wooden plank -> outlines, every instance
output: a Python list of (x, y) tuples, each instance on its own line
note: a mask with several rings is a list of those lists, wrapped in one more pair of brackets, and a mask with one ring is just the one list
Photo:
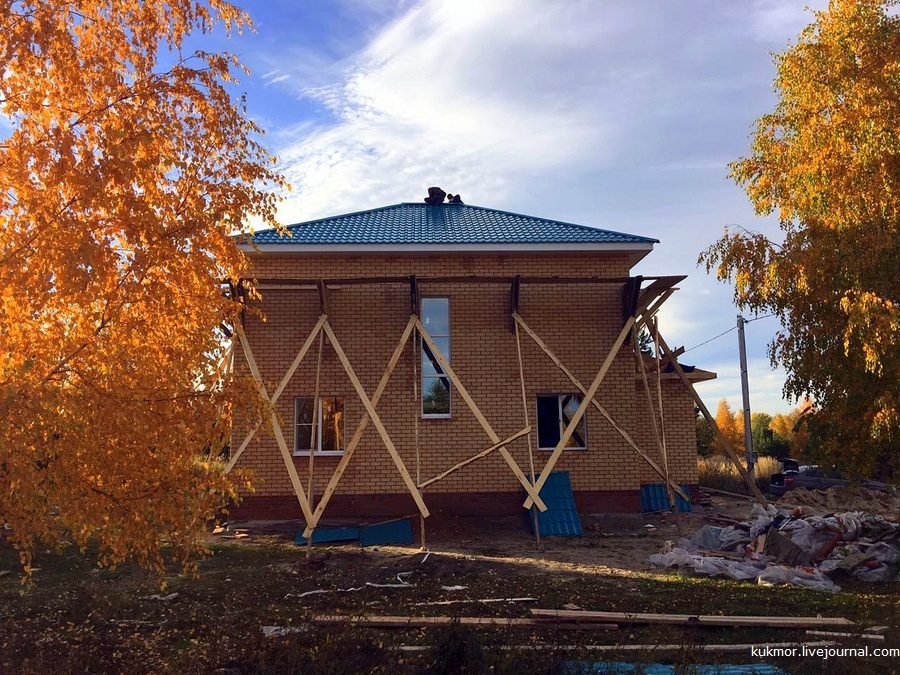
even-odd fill
[[(580, 405), (572, 417), (561, 438), (542, 471), (535, 484), (535, 492), (539, 493), (574, 432), (583, 415), (598, 389), (635, 322), (635, 317), (631, 317), (626, 322), (611, 349)], [(522, 504), (526, 508), (530, 508), (533, 502), (531, 496)]]
[(307, 337), (300, 350), (276, 389), (273, 393), (271, 399), (273, 405), (283, 392), (319, 333), (327, 319), (327, 315), (323, 314), (319, 318), (313, 329)]
[[(300, 351), (277, 387), (270, 400), (273, 405), (286, 387), (299, 365), (311, 346), (317, 335), (320, 333), (322, 325), (327, 317), (322, 315), (302, 346)], [(258, 431), (260, 425), (256, 425), (250, 430), (238, 449), (232, 456), (226, 466), (225, 470), (226, 474), (232, 470), (236, 462)]]
[[(671, 362), (676, 372), (706, 419), (729, 457), (741, 475), (743, 479), (759, 503), (766, 507), (769, 503), (759, 489), (755, 482), (741, 463), (730, 443), (719, 428), (715, 420), (694, 388), (691, 382), (686, 376), (680, 364), (673, 358)], [(657, 335), (659, 343), (665, 353), (672, 354), (671, 350), (661, 335)]]
[(637, 624), (691, 625), (724, 626), (767, 627), (777, 628), (844, 626), (854, 626), (854, 621), (841, 617), (807, 617), (712, 615), (668, 614), (616, 612), (573, 610), (530, 609), (532, 616), (560, 620), (615, 622)]
[(339, 342), (327, 320), (322, 327), (336, 352), (358, 396), (382, 439), (404, 482), (417, 505), (422, 516), (426, 518), (430, 515), (419, 490), (414, 482), (381, 421), (373, 405), (363, 388)]
[(240, 457), (252, 439), (259, 428), (259, 423), (253, 427), (239, 447), (231, 456), (224, 470), (225, 473), (229, 473), (233, 468)]
[[(365, 413), (357, 425), (353, 435), (344, 452), (314, 512), (312, 522), (308, 521), (304, 536), (308, 538), (318, 522), (345, 471), (364, 432), (370, 420), (368, 413)], [(371, 399), (372, 405), (376, 407), (384, 392), (395, 368), (415, 327), (417, 318), (414, 313), (410, 318)]]
[[(275, 438), (288, 472), (292, 485), (305, 519), (309, 519), (312, 514), (303, 488), (296, 471), (293, 460), (282, 433), (274, 408), (271, 411), (271, 419)], [(259, 386), (261, 395), (267, 400), (269, 400), (266, 388), (246, 336), (240, 323), (236, 323), (236, 331), (242, 345), (252, 375)]]
[[(525, 626), (531, 627), (540, 626), (547, 626), (547, 622), (535, 619), (523, 618), (493, 617), (408, 616), (362, 616), (320, 615), (311, 617), (311, 622), (317, 625), (356, 624), (381, 628), (422, 628), (436, 626), (444, 626), (456, 622), (466, 625), (508, 627)], [(617, 630), (618, 626), (614, 624), (598, 623), (589, 627), (595, 630)], [(588, 626), (579, 626), (580, 629)]]
[[(546, 344), (527, 324), (517, 313), (515, 320), (540, 348), (563, 373), (582, 394), (586, 395), (588, 391), (576, 377), (558, 358)], [(609, 413), (594, 397), (591, 402), (598, 411), (636, 452), (651, 466), (658, 475), (665, 480), (665, 473), (659, 465), (637, 445), (630, 435), (622, 427), (618, 425)], [(671, 488), (686, 500), (690, 501), (689, 495), (679, 486), (675, 483), (671, 483)]]
[[(443, 369), (445, 374), (451, 381), (466, 404), (488, 436), (492, 443), (499, 444), (501, 440), (481, 412), (458, 377), (420, 321), (417, 318), (416, 327), (420, 334)], [(534, 503), (541, 511), (546, 511), (547, 507), (539, 497), (539, 493), (521, 470), (515, 460), (505, 447), (500, 447), (499, 452), (530, 496), (528, 508)]]
[(458, 470), (488, 455), (501, 447), (509, 444), (521, 437), (526, 435), (531, 432), (531, 426), (528, 426), (523, 429), (469, 458), (462, 461), (438, 475), (419, 484), (418, 488), (424, 488), (439, 481)]

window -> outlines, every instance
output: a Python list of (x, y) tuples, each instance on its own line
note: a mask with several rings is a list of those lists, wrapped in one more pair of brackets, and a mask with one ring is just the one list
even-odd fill
[[(421, 383), (422, 417), (449, 417), (451, 413), (450, 398), (450, 381), (431, 349), (422, 341), (422, 362)], [(426, 330), (432, 337), (443, 358), (449, 363), (450, 359), (449, 298), (423, 298), (421, 304), (421, 320)]]
[[(312, 397), (303, 397), (295, 399), (295, 442), (294, 455), (309, 455), (312, 448), (316, 454), (329, 455), (341, 455), (344, 449), (344, 406), (342, 397), (320, 397), (316, 403)], [(314, 444), (312, 439), (314, 410), (316, 415), (315, 432), (316, 436)]]
[[(537, 401), (538, 449), (553, 450), (561, 439), (566, 428), (582, 402), (582, 396), (571, 394), (561, 395), (538, 395)], [(586, 414), (581, 417), (572, 435), (565, 447), (571, 449), (586, 449)]]

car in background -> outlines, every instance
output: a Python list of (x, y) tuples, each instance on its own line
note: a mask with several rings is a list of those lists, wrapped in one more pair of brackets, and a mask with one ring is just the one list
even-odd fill
[(779, 458), (783, 468), (782, 472), (774, 474), (770, 477), (770, 492), (776, 497), (780, 497), (790, 490), (800, 488), (822, 490), (832, 487), (858, 485), (868, 489), (886, 491), (893, 491), (892, 487), (882, 482), (871, 480), (856, 482), (846, 479), (841, 472), (834, 468), (826, 471), (822, 467), (815, 465), (801, 465), (793, 458)]

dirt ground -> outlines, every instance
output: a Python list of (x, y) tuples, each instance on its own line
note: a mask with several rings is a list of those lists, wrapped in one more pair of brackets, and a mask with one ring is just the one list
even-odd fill
[[(230, 522), (228, 529), (206, 537), (212, 554), (199, 562), (197, 576), (172, 567), (161, 578), (129, 564), (114, 570), (97, 569), (91, 556), (73, 549), (39, 552), (32, 586), (20, 586), (15, 552), (0, 541), (0, 592), (0, 673), (55, 673), (383, 673), (482, 672), (487, 673), (572, 672), (572, 658), (598, 660), (593, 648), (630, 649), (614, 658), (652, 663), (662, 658), (654, 651), (660, 644), (677, 647), (668, 663), (747, 663), (755, 661), (749, 651), (707, 652), (711, 646), (818, 640), (800, 629), (630, 625), (606, 632), (555, 623), (464, 632), (458, 628), (388, 629), (316, 624), (314, 616), (397, 615), (401, 616), (529, 618), (531, 608), (664, 613), (847, 617), (860, 627), (887, 626), (881, 646), (900, 647), (900, 582), (869, 585), (849, 583), (839, 595), (795, 587), (762, 588), (752, 583), (692, 576), (649, 568), (646, 557), (709, 522), (747, 519), (753, 504), (749, 498), (712, 495), (708, 505), (696, 505), (689, 514), (630, 514), (582, 515), (584, 537), (543, 539), (539, 549), (525, 518), (428, 518), (425, 546), (315, 545), (310, 556), (293, 542), (299, 522)], [(807, 660), (778, 662), (796, 672), (889, 673), (882, 659), (844, 661)], [(478, 668), (435, 669), (450, 653), (471, 658)], [(533, 661), (541, 655), (559, 657), (568, 665), (554, 671)]]
[[(488, 518), (466, 517), (433, 517), (426, 520), (425, 535), (426, 549), (437, 554), (472, 560), (501, 558), (517, 564), (528, 564), (549, 569), (570, 569), (625, 576), (649, 573), (648, 556), (661, 550), (667, 541), (675, 542), (683, 536), (688, 536), (718, 515), (741, 521), (749, 517), (752, 502), (751, 498), (716, 495), (710, 497), (710, 505), (695, 505), (690, 513), (614, 514), (581, 514), (584, 535), (580, 537), (543, 537), (539, 545), (532, 533), (526, 515)], [(303, 524), (299, 521), (238, 521), (229, 524), (225, 537), (233, 536), (234, 531), (247, 535), (237, 539), (227, 539), (223, 541), (269, 543), (290, 540)], [(412, 550), (421, 549), (419, 517), (413, 519), (416, 542)], [(327, 549), (328, 545), (316, 544), (312, 551)], [(212, 535), (221, 542), (221, 536)]]

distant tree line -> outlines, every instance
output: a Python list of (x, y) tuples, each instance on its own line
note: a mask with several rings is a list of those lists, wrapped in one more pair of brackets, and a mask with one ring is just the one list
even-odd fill
[[(810, 402), (805, 402), (787, 414), (770, 415), (764, 412), (755, 412), (751, 414), (751, 433), (754, 451), (760, 456), (807, 458), (808, 450), (808, 438), (806, 426), (806, 416), (812, 408)], [(739, 450), (744, 447), (744, 419), (742, 410), (733, 411), (725, 398), (718, 403), (716, 415), (716, 424), (735, 448)], [(716, 438), (710, 425), (697, 409), (696, 430), (698, 455), (705, 457), (724, 453), (724, 449)]]

